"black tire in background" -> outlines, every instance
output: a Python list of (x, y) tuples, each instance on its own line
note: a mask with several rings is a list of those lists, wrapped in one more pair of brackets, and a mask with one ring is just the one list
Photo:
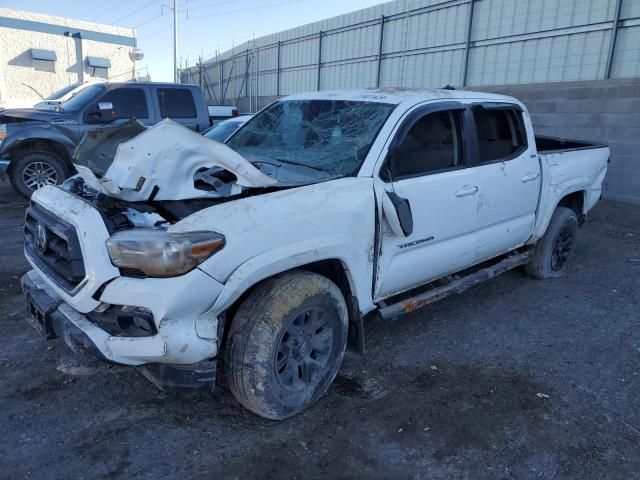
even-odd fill
[(256, 414), (270, 419), (279, 420), (295, 415), (313, 404), (324, 394), (335, 377), (342, 361), (347, 341), (348, 322), (347, 305), (339, 288), (327, 278), (314, 273), (297, 270), (270, 279), (257, 286), (242, 303), (233, 319), (224, 348), (224, 361), (225, 377), (232, 393), (242, 405)]
[(578, 220), (574, 211), (565, 207), (557, 207), (553, 214), (545, 234), (537, 243), (532, 258), (525, 268), (526, 272), (532, 277), (540, 279), (553, 278), (561, 276), (565, 270), (569, 259), (574, 250), (578, 228)]
[(36, 189), (48, 184), (54, 185), (62, 183), (69, 175), (69, 170), (67, 165), (59, 156), (49, 151), (44, 151), (34, 150), (18, 154), (12, 161), (8, 172), (9, 178), (13, 187), (19, 194), (28, 199)]

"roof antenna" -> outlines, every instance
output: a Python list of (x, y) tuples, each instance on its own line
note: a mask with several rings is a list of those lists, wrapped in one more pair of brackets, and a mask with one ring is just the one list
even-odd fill
[(441, 88), (443, 89), (446, 90), (455, 90), (457, 89), (453, 86), (449, 84), (448, 84)]

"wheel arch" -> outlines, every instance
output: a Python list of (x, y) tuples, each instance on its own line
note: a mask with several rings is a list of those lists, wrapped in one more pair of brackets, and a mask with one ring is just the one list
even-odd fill
[(310, 271), (328, 279), (337, 285), (344, 297), (348, 309), (349, 321), (348, 329), (349, 333), (348, 341), (349, 346), (364, 354), (363, 315), (360, 310), (360, 305), (350, 271), (344, 260), (337, 258), (327, 258), (321, 260), (313, 261), (282, 269), (279, 269), (270, 275), (262, 277), (256, 277), (249, 286), (231, 300), (223, 311), (223, 320), (219, 334), (221, 340), (218, 345), (224, 345), (226, 336), (235, 314), (242, 303), (259, 285), (268, 280), (286, 273), (298, 270)]
[(579, 224), (581, 224), (585, 214), (584, 209), (586, 191), (582, 190), (577, 190), (563, 196), (557, 203), (555, 208), (560, 207), (565, 207), (570, 209), (574, 211), (579, 221)]
[[(527, 243), (530, 244), (536, 243), (545, 233), (551, 220), (552, 215), (558, 207), (565, 207), (575, 211), (580, 226), (584, 222), (585, 216), (585, 200), (587, 193), (586, 189), (580, 185), (576, 185), (572, 188), (568, 188), (555, 197), (552, 196), (547, 203), (547, 207), (540, 210), (538, 216), (532, 237)], [(543, 197), (542, 202), (546, 203)]]
[(60, 139), (56, 138), (28, 138), (21, 140), (17, 140), (4, 147), (5, 154), (12, 160), (9, 167), (10, 170), (14, 164), (13, 160), (25, 153), (32, 151), (40, 151), (51, 152), (61, 159), (66, 164), (69, 169), (73, 167), (71, 159), (75, 146)]

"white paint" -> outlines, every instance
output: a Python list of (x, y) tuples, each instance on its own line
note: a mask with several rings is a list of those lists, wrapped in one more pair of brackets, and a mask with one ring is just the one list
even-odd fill
[[(517, 159), (400, 180), (391, 185), (377, 176), (391, 141), (403, 119), (411, 110), (429, 103), (455, 99), (463, 103), (498, 101), (523, 105), (510, 97), (462, 92), (355, 91), (351, 92), (321, 92), (292, 98), (336, 98), (387, 101), (398, 105), (383, 127), (357, 176), (228, 201), (199, 211), (169, 227), (170, 232), (209, 230), (225, 235), (226, 246), (189, 274), (167, 279), (138, 279), (121, 277), (109, 261), (104, 243), (108, 234), (96, 209), (56, 187), (46, 187), (35, 192), (33, 199), (78, 228), (88, 277), (76, 296), (66, 295), (39, 271), (37, 276), (66, 303), (64, 314), (89, 335), (108, 358), (131, 364), (144, 362), (195, 363), (217, 354), (217, 320), (236, 299), (257, 283), (278, 273), (324, 259), (338, 260), (344, 268), (362, 314), (376, 309), (376, 303), (392, 294), (460, 270), (540, 238), (560, 198), (572, 192), (584, 192), (584, 214), (594, 205), (599, 197), (609, 151), (607, 147), (537, 155), (531, 124), (525, 114), (529, 146)], [(189, 198), (193, 193), (191, 169), (200, 162), (212, 162), (235, 173), (243, 185), (267, 185), (261, 173), (228, 148), (206, 140), (166, 121), (119, 147), (115, 162), (107, 173), (122, 199), (142, 198), (149, 193), (132, 190), (141, 175), (160, 186), (161, 198)], [(91, 297), (100, 285), (113, 278), (99, 298), (104, 303), (144, 307), (152, 310), (159, 332), (154, 339), (112, 338), (82, 316), (100, 303)], [(393, 208), (383, 208), (383, 198), (390, 189), (411, 201), (415, 229), (409, 237), (402, 236)], [(381, 252), (374, 252), (376, 225), (380, 225)], [(378, 270), (374, 272), (374, 256), (378, 255)]]

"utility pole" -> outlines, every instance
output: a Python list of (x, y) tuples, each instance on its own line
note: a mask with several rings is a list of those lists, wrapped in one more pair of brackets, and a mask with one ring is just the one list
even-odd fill
[(173, 20), (174, 42), (174, 82), (179, 83), (177, 64), (178, 48), (178, 15), (177, 0), (173, 0)]
[[(178, 5), (178, 0), (173, 0), (173, 7), (163, 4), (161, 8), (161, 12), (163, 13), (165, 8), (173, 12), (173, 43), (174, 57), (173, 61), (174, 79), (174, 83), (179, 83), (178, 53), (178, 12), (179, 14)], [(188, 10), (187, 12), (187, 19), (188, 17)]]

